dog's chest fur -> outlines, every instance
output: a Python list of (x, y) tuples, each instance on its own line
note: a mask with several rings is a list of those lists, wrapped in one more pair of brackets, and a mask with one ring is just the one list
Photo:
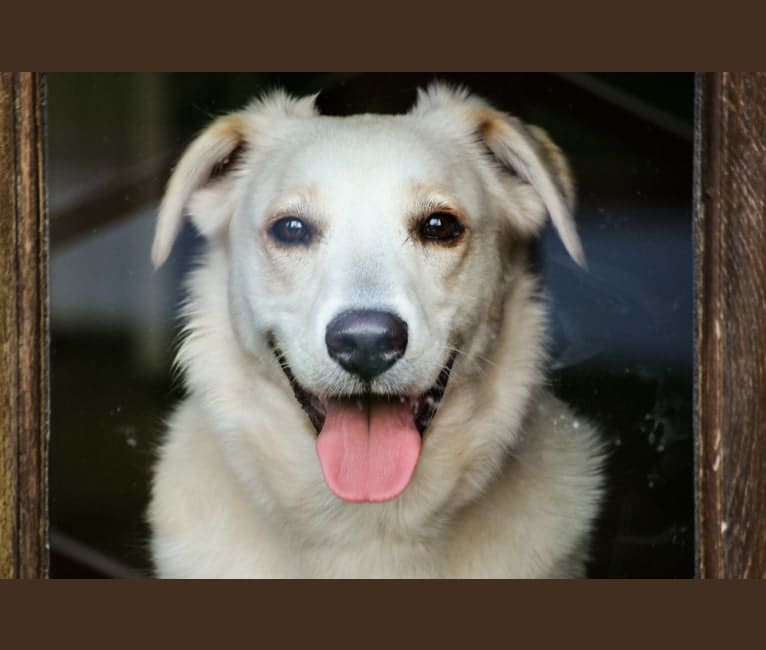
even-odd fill
[[(178, 431), (184, 430), (183, 438), (167, 449), (159, 475), (164, 484), (153, 506), (156, 531), (152, 549), (164, 577), (301, 578), (376, 578), (581, 577), (584, 573), (588, 532), (600, 492), (600, 481), (593, 451), (596, 441), (586, 422), (576, 420), (561, 403), (547, 395), (541, 397), (538, 417), (530, 419), (529, 443), (517, 458), (508, 457), (504, 470), (477, 500), (412, 530), (396, 530), (395, 514), (339, 512), (328, 503), (326, 509), (296, 503), (287, 516), (281, 509), (263, 507), (233, 475), (218, 442), (202, 425), (206, 418), (191, 401), (183, 404), (173, 419)], [(542, 426), (547, 429), (546, 436), (535, 435)], [(549, 417), (556, 425), (551, 430)]]

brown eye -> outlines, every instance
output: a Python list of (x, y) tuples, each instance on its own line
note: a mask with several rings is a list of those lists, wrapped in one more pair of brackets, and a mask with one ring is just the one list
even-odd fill
[(429, 215), (421, 221), (418, 227), (418, 233), (422, 240), (427, 241), (448, 243), (455, 240), (460, 237), (465, 228), (455, 216), (449, 213), (434, 213)]
[(269, 232), (274, 239), (283, 244), (290, 245), (304, 245), (309, 244), (313, 236), (313, 230), (305, 221), (293, 216), (289, 216), (278, 219), (271, 225)]

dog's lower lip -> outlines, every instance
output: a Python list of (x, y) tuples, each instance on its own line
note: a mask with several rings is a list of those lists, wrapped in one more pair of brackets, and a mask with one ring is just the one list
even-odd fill
[[(372, 400), (397, 400), (411, 402), (414, 422), (422, 437), (434, 417), (438, 409), (449, 379), (450, 374), (456, 355), (453, 351), (434, 384), (427, 392), (415, 397), (403, 395), (380, 395), (372, 393), (366, 393), (341, 397), (337, 399), (360, 400), (364, 402)], [(325, 403), (321, 399), (305, 390), (298, 382), (292, 372), (283, 352), (272, 342), (272, 348), (279, 364), (286, 376), (291, 386), (297, 401), (309, 418), (317, 434), (321, 433), (325, 417)]]
[(415, 402), (413, 413), (416, 425), (422, 436), (433, 419), (438, 409), (449, 379), (452, 367), (456, 356), (456, 352), (453, 352), (439, 374), (436, 382), (429, 391), (421, 395)]

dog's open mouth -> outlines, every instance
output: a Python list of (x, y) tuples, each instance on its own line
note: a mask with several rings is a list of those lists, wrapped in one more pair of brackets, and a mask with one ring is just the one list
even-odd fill
[(380, 502), (394, 499), (406, 489), (414, 472), (420, 453), (422, 437), (435, 416), (447, 385), (456, 354), (451, 355), (431, 389), (418, 396), (386, 396), (369, 393), (351, 396), (320, 398), (309, 393), (297, 382), (282, 352), (273, 345), (274, 352), (289, 381), (298, 402), (307, 414), (317, 433), (317, 450), (326, 483), (334, 494), (344, 500), (354, 502)]

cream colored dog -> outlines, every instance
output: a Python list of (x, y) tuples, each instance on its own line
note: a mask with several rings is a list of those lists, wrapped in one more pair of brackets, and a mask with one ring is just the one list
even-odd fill
[(152, 255), (156, 267), (164, 263), (186, 213), (209, 242), (202, 264), (190, 276), (184, 340), (178, 356), (189, 393), (170, 420), (168, 436), (160, 450), (150, 510), (153, 555), (160, 577), (570, 577), (583, 575), (589, 536), (601, 497), (600, 446), (595, 432), (543, 388), (544, 306), (528, 258), (528, 248), (549, 214), (568, 252), (581, 264), (583, 256), (571, 216), (573, 186), (564, 158), (541, 130), (527, 127), (466, 92), (437, 85), (419, 94), (416, 106), (405, 115), (319, 116), (312, 97), (293, 99), (277, 91), (233, 115), (220, 118), (193, 142), (173, 173), (161, 206)]

